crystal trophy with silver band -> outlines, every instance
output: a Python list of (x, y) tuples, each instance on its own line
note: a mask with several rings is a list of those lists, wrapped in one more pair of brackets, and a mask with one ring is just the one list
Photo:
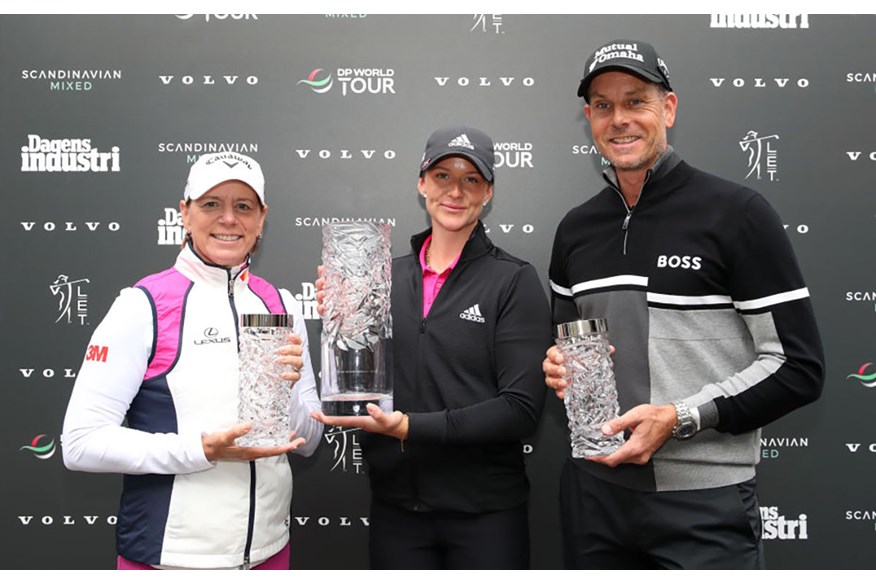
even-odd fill
[(607, 436), (601, 430), (604, 423), (618, 416), (619, 408), (617, 393), (610, 355), (607, 320), (603, 318), (566, 322), (556, 327), (556, 344), (563, 356), (567, 384), (564, 401), (567, 414), (573, 458), (579, 458), (608, 455), (618, 449), (624, 442), (623, 433)]
[(366, 405), (373, 402), (386, 412), (392, 412), (392, 326), (390, 309), (391, 270), (390, 225), (370, 222), (340, 222), (324, 225), (322, 258), (325, 296), (321, 345), (321, 393), (322, 409), (325, 414), (346, 416), (367, 415)]
[(279, 362), (277, 350), (288, 343), (288, 335), (292, 333), (293, 317), (287, 314), (241, 314), (239, 337), (239, 394), (238, 421), (252, 423), (252, 430), (234, 442), (239, 446), (279, 446), (289, 442), (289, 419), (292, 400), (292, 384), (280, 376), (287, 367)]

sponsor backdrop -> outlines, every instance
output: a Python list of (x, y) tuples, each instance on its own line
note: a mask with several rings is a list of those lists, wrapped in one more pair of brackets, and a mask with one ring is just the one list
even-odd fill
[[(0, 161), (6, 200), (1, 229), (7, 264), (0, 316), (5, 338), (0, 377), (2, 395), (0, 531), (5, 568), (112, 568), (120, 476), (67, 472), (60, 457), (60, 431), (68, 397), (82, 361), (112, 358), (87, 341), (120, 289), (173, 263), (183, 230), (177, 208), (189, 166), (202, 153), (226, 150), (251, 154), (265, 167), (270, 210), (263, 249), (255, 260), (256, 272), (291, 290), (302, 305), (316, 365), (320, 322), (316, 316), (313, 283), (320, 253), (322, 224), (344, 218), (365, 218), (390, 223), (395, 254), (405, 253), (409, 236), (428, 224), (414, 184), (425, 138), (437, 126), (463, 122), (485, 129), (497, 143), (496, 197), (483, 218), (495, 243), (535, 264), (545, 282), (553, 231), (564, 212), (597, 192), (604, 161), (594, 147), (576, 90), (586, 56), (599, 44), (618, 37), (651, 40), (666, 61), (681, 104), (670, 141), (689, 163), (761, 191), (782, 216), (810, 287), (826, 348), (828, 375), (823, 399), (763, 430), (759, 488), (768, 565), (773, 568), (876, 568), (876, 433), (871, 418), (876, 405), (876, 282), (867, 266), (874, 266), (876, 143), (871, 129), (876, 107), (876, 16), (805, 15), (589, 16), (453, 15), (439, 16), (222, 14), (129, 16), (0, 16)], [(291, 525), (294, 568), (366, 568), (368, 485), (357, 433), (330, 428), (312, 459), (293, 458), (295, 485)], [(568, 449), (562, 403), (551, 397), (537, 433), (525, 442), (532, 492), (533, 567), (561, 566), (557, 495), (558, 472)]]

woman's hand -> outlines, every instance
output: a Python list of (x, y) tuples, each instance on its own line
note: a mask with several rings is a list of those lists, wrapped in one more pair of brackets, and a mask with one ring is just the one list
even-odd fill
[(305, 438), (293, 439), (296, 432), (290, 432), (289, 437), (290, 442), (284, 445), (269, 447), (245, 447), (236, 445), (235, 440), (249, 432), (252, 427), (252, 423), (240, 423), (227, 430), (213, 433), (208, 435), (202, 435), (202, 444), (206, 458), (212, 462), (219, 460), (238, 460), (249, 461), (261, 458), (281, 455), (294, 450), (305, 443)]
[(299, 335), (293, 333), (288, 335), (289, 344), (280, 347), (277, 351), (279, 362), (285, 365), (291, 366), (291, 370), (282, 372), (281, 377), (285, 380), (294, 383), (298, 381), (301, 377), (300, 372), (304, 365), (302, 340)]
[(317, 306), (317, 311), (320, 316), (322, 316), (325, 310), (324, 302), (326, 294), (324, 289), (325, 285), (324, 270), (324, 266), (320, 265), (317, 267), (318, 277), (315, 282)]
[(409, 419), (407, 415), (399, 411), (394, 411), (388, 414), (384, 412), (375, 404), (370, 403), (366, 406), (369, 416), (327, 416), (320, 412), (312, 412), (310, 416), (326, 425), (357, 428), (373, 433), (386, 435), (403, 440), (407, 439)]

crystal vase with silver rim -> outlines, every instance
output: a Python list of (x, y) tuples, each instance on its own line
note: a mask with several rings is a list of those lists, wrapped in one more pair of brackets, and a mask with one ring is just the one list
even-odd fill
[(286, 314), (240, 314), (239, 319), (239, 393), (238, 418), (240, 422), (252, 422), (252, 428), (249, 433), (236, 439), (235, 443), (240, 446), (278, 446), (289, 443), (289, 424), (293, 385), (280, 376), (288, 367), (279, 362), (277, 350), (288, 343), (288, 335), (293, 332), (293, 316)]
[(557, 325), (555, 333), (556, 344), (563, 356), (567, 384), (564, 401), (567, 414), (573, 458), (579, 458), (608, 455), (618, 449), (624, 442), (623, 432), (607, 437), (602, 431), (602, 425), (619, 415), (619, 406), (610, 353), (607, 322), (605, 318), (587, 319)]

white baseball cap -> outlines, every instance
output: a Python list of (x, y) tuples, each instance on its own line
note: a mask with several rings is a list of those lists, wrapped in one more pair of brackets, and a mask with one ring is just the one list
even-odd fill
[(245, 155), (233, 152), (223, 152), (203, 155), (191, 167), (184, 192), (184, 200), (195, 200), (217, 185), (230, 180), (238, 180), (250, 186), (255, 192), (264, 206), (265, 202), (264, 188), (265, 180), (260, 165), (253, 159)]

